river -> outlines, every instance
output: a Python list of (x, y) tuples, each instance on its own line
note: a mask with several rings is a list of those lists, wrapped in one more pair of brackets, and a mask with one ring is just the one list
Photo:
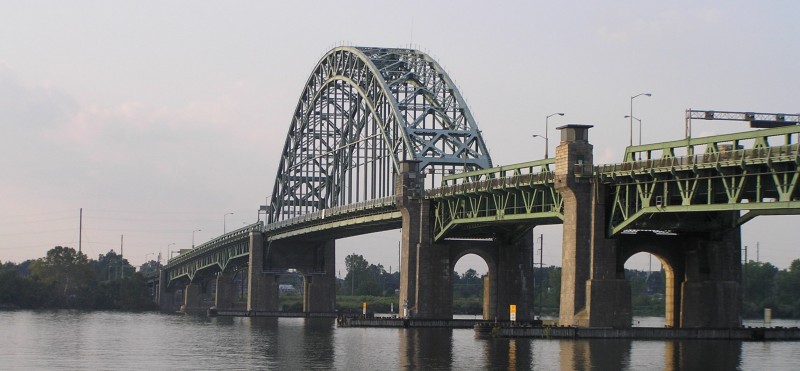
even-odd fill
[[(787, 370), (799, 368), (795, 356), (800, 346), (800, 342), (677, 341), (503, 339), (476, 339), (470, 329), (416, 329), (336, 328), (334, 319), (205, 317), (146, 313), (138, 314), (110, 312), (46, 311), (0, 311), (0, 369), (25, 370), (197, 370), (201, 369), (350, 370), (406, 369), (437, 370), (720, 370)], [(659, 322), (658, 318), (636, 318), (640, 325)], [(771, 325), (798, 326), (798, 321), (776, 321)], [(746, 325), (761, 325), (760, 320)]]

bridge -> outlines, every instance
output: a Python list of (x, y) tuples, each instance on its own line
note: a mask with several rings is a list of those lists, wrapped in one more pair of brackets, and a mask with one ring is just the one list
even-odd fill
[[(765, 129), (703, 138), (691, 138), (689, 129), (695, 111), (687, 111), (687, 139), (627, 147), (623, 162), (615, 164), (594, 164), (589, 125), (560, 126), (561, 139), (554, 158), (495, 167), (464, 99), (440, 65), (424, 53), (409, 49), (341, 47), (329, 51), (312, 70), (290, 123), (269, 205), (263, 207), (266, 220), (220, 236), (169, 261), (160, 274), (158, 299), (163, 310), (206, 310), (210, 306), (254, 315), (279, 312), (278, 277), (290, 270), (304, 276), (303, 311), (307, 315), (329, 315), (335, 312), (335, 239), (402, 228), (400, 301), (405, 315), (426, 319), (443, 319), (452, 317), (452, 273), (457, 259), (472, 252), (485, 260), (490, 270), (485, 281), (484, 317), (508, 320), (512, 303), (519, 321), (533, 320), (533, 227), (550, 224), (564, 224), (560, 324), (593, 327), (628, 327), (632, 323), (630, 286), (624, 278), (624, 262), (635, 253), (648, 252), (659, 258), (666, 270), (666, 325), (674, 327), (740, 327), (741, 288), (740, 225), (759, 215), (800, 214), (800, 195), (797, 187), (800, 133), (796, 115), (748, 114), (743, 118)], [(247, 286), (246, 301), (236, 301), (236, 281)], [(702, 119), (718, 119), (719, 112), (705, 111)]]

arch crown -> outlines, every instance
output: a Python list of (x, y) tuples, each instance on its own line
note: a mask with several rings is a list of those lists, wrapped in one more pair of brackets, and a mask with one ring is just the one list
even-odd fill
[(420, 161), (420, 167), (435, 178), (449, 173), (489, 168), (492, 163), (481, 134), (469, 109), (454, 83), (438, 63), (426, 54), (412, 49), (361, 47), (338, 47), (331, 50), (317, 63), (304, 88), (294, 113), (281, 157), (268, 211), (270, 222), (289, 219), (315, 211), (394, 195), (394, 177), (399, 171), (399, 162), (406, 160)]

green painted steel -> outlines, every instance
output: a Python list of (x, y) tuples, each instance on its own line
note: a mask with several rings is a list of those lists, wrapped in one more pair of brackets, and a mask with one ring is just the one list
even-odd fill
[(502, 233), (513, 238), (531, 229), (534, 225), (559, 224), (563, 222), (562, 208), (563, 204), (561, 196), (553, 187), (554, 174), (551, 169), (554, 164), (554, 158), (446, 176), (442, 182), (442, 187), (428, 191), (427, 196), (434, 204), (434, 240), (449, 238), (490, 238)]
[(652, 144), (627, 148), (625, 163), (595, 167), (595, 177), (613, 188), (614, 201), (611, 208), (608, 235), (615, 235), (627, 230), (653, 229), (676, 232), (689, 232), (707, 229), (714, 220), (714, 213), (737, 211), (742, 212), (735, 225), (717, 227), (733, 228), (759, 215), (800, 214), (800, 191), (797, 186), (800, 173), (797, 166), (800, 161), (800, 125)]
[(166, 272), (168, 284), (185, 277), (190, 281), (194, 280), (197, 273), (208, 269), (220, 271), (225, 271), (230, 264), (238, 260), (246, 260), (250, 253), (249, 241), (251, 232), (261, 233), (263, 229), (263, 222), (258, 222), (223, 235), (196, 247), (170, 260), (163, 268)]
[[(601, 165), (575, 172), (576, 176), (590, 176), (609, 189), (612, 200), (607, 209), (609, 236), (632, 230), (653, 230), (673, 232), (692, 232), (733, 228), (759, 215), (800, 214), (800, 125), (699, 138), (628, 147), (624, 163)], [(493, 238), (499, 235), (518, 236), (537, 225), (563, 223), (563, 200), (554, 187), (554, 158), (444, 176), (440, 187), (425, 191), (421, 196), (432, 203), (434, 236), (436, 240), (451, 238)], [(232, 261), (248, 256), (248, 234), (254, 231), (265, 232), (268, 241), (316, 234), (341, 237), (397, 228), (401, 218), (394, 195), (326, 209), (264, 226), (258, 223), (224, 235), (172, 260), (165, 266), (170, 281), (184, 277), (192, 280), (198, 272), (207, 269), (224, 270)], [(739, 212), (739, 217), (732, 225), (720, 225), (716, 214)]]

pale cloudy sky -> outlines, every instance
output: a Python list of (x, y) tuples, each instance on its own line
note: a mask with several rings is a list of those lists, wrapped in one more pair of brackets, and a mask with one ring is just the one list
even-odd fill
[[(123, 234), (125, 256), (135, 265), (171, 249), (191, 247), (193, 229), (197, 245), (223, 233), (223, 218), (229, 231), (255, 221), (258, 208), (271, 193), (278, 160), (297, 100), (312, 68), (326, 51), (337, 45), (404, 47), (411, 45), (429, 53), (443, 65), (466, 98), (484, 134), (495, 164), (510, 164), (544, 157), (543, 141), (530, 135), (544, 133), (544, 116), (561, 110), (567, 116), (550, 118), (550, 136), (557, 137), (553, 127), (568, 123), (595, 124), (590, 134), (597, 163), (620, 162), (627, 140), (630, 96), (647, 91), (654, 96), (636, 98), (634, 115), (642, 119), (644, 143), (683, 138), (685, 108), (767, 112), (799, 112), (800, 3), (793, 1), (513, 1), (501, 2), (479, 1), (172, 1), (0, 1), (0, 261), (21, 261), (42, 256), (56, 244), (78, 248), (78, 209), (84, 209), (83, 251), (93, 258), (112, 249), (118, 252)], [(743, 227), (743, 244), (760, 247), (759, 258), (784, 268), (800, 254), (791, 231), (800, 225), (799, 217), (760, 217)], [(353, 251), (396, 271), (398, 231), (338, 241), (337, 266), (343, 272), (343, 256)], [(544, 227), (544, 264), (560, 264), (560, 227)], [(695, 125), (694, 136), (747, 130), (746, 123), (702, 122)], [(647, 269), (647, 257), (636, 256), (628, 266)]]

